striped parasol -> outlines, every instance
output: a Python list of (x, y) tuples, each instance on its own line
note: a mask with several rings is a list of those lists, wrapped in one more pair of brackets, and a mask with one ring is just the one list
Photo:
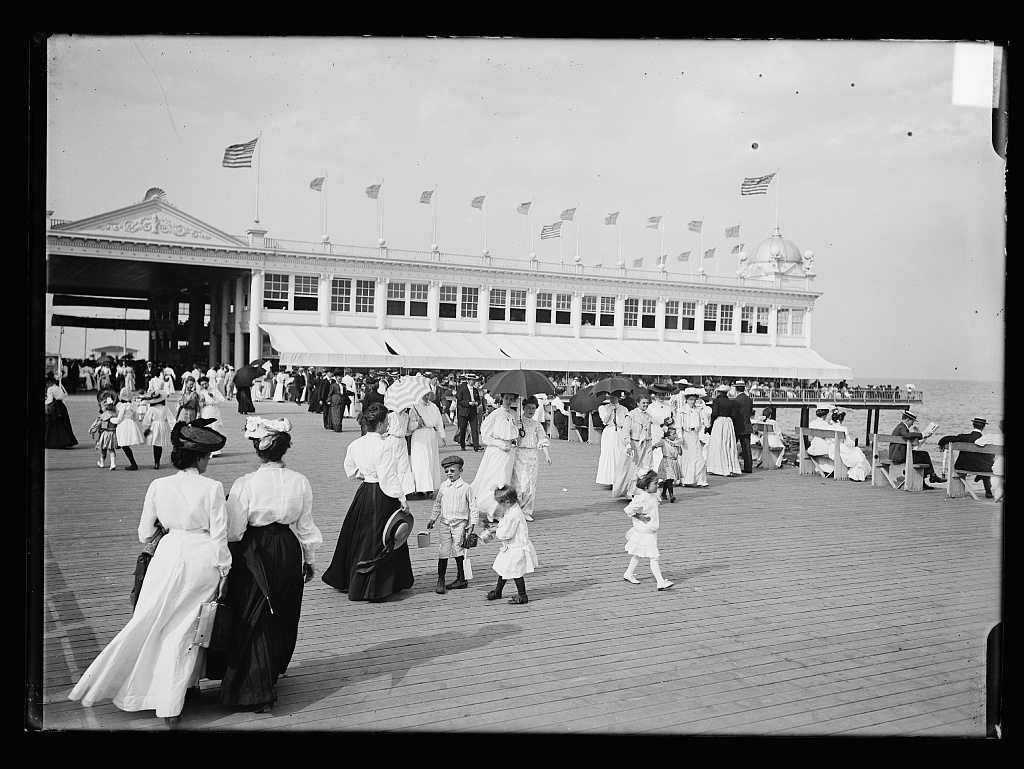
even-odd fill
[(411, 407), (421, 400), (424, 395), (430, 392), (430, 388), (423, 380), (416, 377), (407, 375), (396, 380), (387, 390), (384, 397), (384, 406), (393, 411), (401, 411)]

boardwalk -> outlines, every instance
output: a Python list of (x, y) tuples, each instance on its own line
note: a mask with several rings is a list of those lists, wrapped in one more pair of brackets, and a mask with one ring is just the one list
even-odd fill
[[(559, 441), (552, 449), (553, 467), (541, 467), (537, 520), (530, 527), (541, 568), (527, 579), (531, 603), (523, 607), (483, 600), (493, 581), (494, 545), (477, 549), (471, 589), (435, 596), (437, 548), (411, 549), (416, 586), (382, 604), (352, 603), (321, 581), (355, 485), (340, 470), (345, 447), (359, 431), (325, 432), (319, 417), (291, 404), (261, 403), (260, 414), (291, 417), (296, 428), (288, 465), (308, 476), (315, 492), (315, 518), (325, 537), (315, 580), (306, 586), (298, 645), (272, 715), (223, 710), (216, 703), (216, 682), (203, 682), (204, 695), (183, 711), (182, 730), (417, 731), (634, 734), (985, 736), (985, 645), (987, 630), (1000, 619), (1002, 506), (988, 502), (946, 499), (942, 490), (910, 493), (798, 475), (794, 468), (712, 481), (709, 490), (682, 490), (675, 505), (662, 505), (662, 570), (676, 586), (659, 593), (643, 561), (636, 587), (624, 581), (625, 506), (593, 483), (599, 447)], [(107, 701), (87, 709), (66, 699), (74, 681), (131, 616), (128, 596), (138, 545), (135, 534), (147, 483), (174, 468), (153, 471), (150, 451), (139, 450), (140, 472), (99, 470), (86, 430), (96, 410), (90, 395), (72, 397), (69, 406), (80, 447), (46, 453), (43, 728), (47, 730), (166, 730), (152, 712), (122, 713)], [(256, 465), (251, 446), (241, 438), (242, 418), (226, 403), (227, 449), (207, 471), (226, 486)], [(418, 531), (424, 526), (430, 502), (412, 500)], [(467, 452), (466, 477), (471, 480), (483, 454)]]

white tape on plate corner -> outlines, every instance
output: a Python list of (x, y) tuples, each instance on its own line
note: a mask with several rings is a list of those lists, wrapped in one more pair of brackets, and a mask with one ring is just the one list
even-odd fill
[(956, 106), (972, 106), (992, 109), (998, 103), (1002, 50), (997, 51), (992, 43), (959, 42), (954, 44), (952, 90), (952, 104)]

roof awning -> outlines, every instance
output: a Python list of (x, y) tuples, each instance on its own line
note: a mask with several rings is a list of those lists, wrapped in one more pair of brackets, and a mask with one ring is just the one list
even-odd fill
[(721, 376), (837, 380), (852, 377), (852, 369), (828, 362), (811, 348), (704, 344), (647, 340), (616, 340), (495, 334), (366, 329), (308, 326), (260, 325), (270, 336), (272, 346), (279, 352), (281, 365), (332, 367), (342, 366), (496, 371), (519, 368), (558, 372), (594, 372), (657, 376)]

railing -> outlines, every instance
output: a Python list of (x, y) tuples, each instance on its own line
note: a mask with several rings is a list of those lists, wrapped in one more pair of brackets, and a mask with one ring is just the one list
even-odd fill
[(869, 389), (847, 390), (845, 395), (824, 395), (820, 389), (796, 388), (755, 388), (750, 391), (751, 397), (758, 400), (770, 400), (775, 402), (788, 401), (818, 401), (838, 404), (849, 403), (867, 403), (890, 402), (894, 403), (913, 402), (923, 403), (923, 391), (918, 390), (908, 391)]

